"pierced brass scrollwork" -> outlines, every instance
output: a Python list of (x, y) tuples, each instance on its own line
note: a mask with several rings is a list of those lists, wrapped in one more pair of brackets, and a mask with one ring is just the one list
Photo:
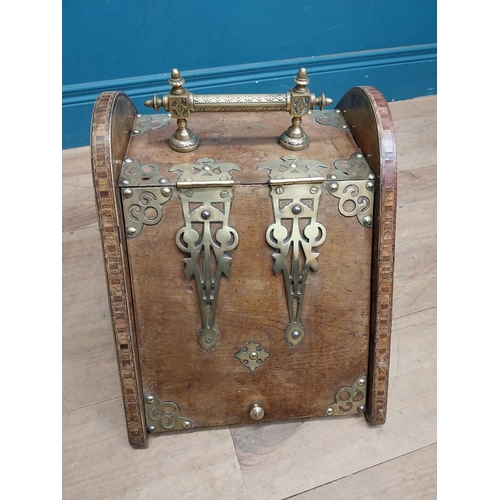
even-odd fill
[(172, 401), (166, 401), (162, 402), (156, 395), (146, 393), (144, 396), (146, 419), (148, 432), (152, 433), (172, 431), (176, 430), (189, 429), (193, 427), (192, 421), (181, 414), (178, 404)]
[(324, 177), (318, 174), (318, 169), (327, 168), (322, 162), (315, 160), (303, 160), (295, 156), (284, 156), (281, 160), (262, 163), (257, 169), (270, 169), (269, 182), (275, 221), (266, 231), (266, 242), (277, 251), (273, 253), (275, 274), (283, 273), (290, 322), (285, 331), (285, 337), (288, 343), (295, 346), (304, 338), (305, 330), (301, 318), (308, 270), (317, 271), (318, 267), (317, 258), (320, 254), (315, 249), (323, 243), (326, 237), (326, 231), (323, 225), (317, 221), (318, 210)]
[(171, 120), (170, 114), (156, 115), (143, 115), (139, 114), (135, 116), (134, 124), (132, 130), (132, 135), (134, 136), (139, 135), (150, 130), (156, 130), (163, 127), (167, 123)]
[(137, 237), (145, 225), (149, 226), (158, 224), (163, 218), (162, 205), (172, 198), (173, 187), (168, 185), (170, 181), (161, 175), (159, 167), (153, 163), (143, 164), (136, 159), (126, 158), (123, 163), (119, 183), (126, 229), (125, 230), (128, 240)]
[(335, 170), (328, 175), (327, 180), (327, 190), (335, 197), (339, 199), (339, 210), (341, 214), (347, 217), (356, 216), (359, 222), (366, 227), (373, 227), (373, 212), (375, 180), (375, 175), (370, 169), (362, 153), (358, 152), (351, 155), (349, 159), (341, 159), (335, 160), (334, 164)]
[(215, 318), (219, 294), (220, 279), (222, 275), (229, 277), (231, 256), (228, 254), (238, 246), (238, 234), (229, 224), (230, 207), (234, 192), (234, 182), (229, 171), (242, 170), (240, 166), (230, 163), (217, 163), (214, 159), (205, 157), (197, 160), (195, 164), (180, 164), (172, 167), (169, 172), (180, 172), (177, 187), (182, 206), (185, 224), (176, 234), (177, 247), (189, 256), (184, 259), (186, 279), (194, 276), (202, 322), (202, 328), (198, 335), (198, 342), (201, 348), (207, 352), (213, 350), (217, 345), (220, 334), (215, 325)]
[(337, 392), (335, 397), (335, 401), (328, 406), (325, 412), (326, 416), (337, 416), (341, 415), (361, 413), (365, 411), (366, 401), (367, 376), (360, 376), (353, 385), (340, 388)]
[(348, 130), (349, 128), (341, 110), (339, 109), (332, 110), (311, 110), (308, 114), (315, 117), (316, 122), (322, 125), (332, 125), (341, 130)]

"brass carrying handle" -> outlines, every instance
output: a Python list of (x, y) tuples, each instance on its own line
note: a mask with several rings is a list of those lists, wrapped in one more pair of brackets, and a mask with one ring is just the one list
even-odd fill
[(190, 152), (198, 148), (200, 143), (199, 139), (187, 126), (187, 119), (192, 112), (212, 112), (225, 111), (240, 112), (287, 111), (292, 117), (292, 125), (279, 136), (279, 143), (285, 148), (291, 150), (303, 150), (309, 145), (309, 138), (301, 127), (302, 117), (316, 106), (321, 110), (326, 106), (331, 105), (333, 101), (322, 93), (318, 98), (312, 93), (307, 86), (310, 82), (305, 68), (301, 68), (294, 80), (296, 85), (287, 92), (280, 94), (250, 94), (194, 95), (183, 87), (185, 80), (181, 77), (179, 69), (173, 68), (169, 82), (172, 88), (169, 93), (160, 98), (155, 95), (152, 99), (146, 101), (145, 105), (158, 111), (161, 107), (171, 113), (172, 117), (177, 119), (177, 129), (169, 140), (170, 147), (176, 152)]

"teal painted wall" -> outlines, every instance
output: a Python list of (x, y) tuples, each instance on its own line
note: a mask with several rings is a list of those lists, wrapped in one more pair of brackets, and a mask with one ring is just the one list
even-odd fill
[(92, 106), (99, 93), (105, 90), (122, 90), (130, 96), (140, 111), (149, 112), (142, 104), (146, 98), (169, 91), (168, 75), (172, 67), (178, 67), (186, 80), (186, 87), (193, 92), (282, 92), (288, 90), (299, 67), (306, 66), (311, 80), (311, 92), (324, 92), (336, 102), (350, 88), (357, 85), (373, 85), (379, 88), (389, 101), (436, 93), (436, 0), (401, 0), (397, 2), (362, 0), (355, 2), (325, 1), (255, 0), (251, 1), (195, 0), (185, 2), (164, 0), (63, 0), (63, 148), (88, 145)]

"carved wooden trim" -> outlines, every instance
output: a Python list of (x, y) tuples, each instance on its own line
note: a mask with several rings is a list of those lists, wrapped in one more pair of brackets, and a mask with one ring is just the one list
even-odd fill
[(134, 447), (141, 448), (146, 446), (147, 437), (142, 386), (139, 368), (130, 285), (128, 277), (128, 266), (125, 235), (123, 229), (117, 181), (122, 162), (125, 156), (136, 111), (134, 105), (123, 92), (104, 92), (97, 99), (93, 111), (91, 127), (91, 155), (95, 192), (109, 294), (111, 318), (115, 337), (119, 371), (121, 382), (129, 442)]
[(380, 91), (373, 87), (354, 87), (342, 98), (337, 107), (342, 110), (354, 138), (377, 177), (377, 194), (375, 198), (371, 291), (371, 319), (370, 348), (366, 418), (371, 425), (381, 425), (386, 421), (392, 318), (393, 288), (397, 191), (397, 166), (395, 137), (392, 117), (386, 101)]

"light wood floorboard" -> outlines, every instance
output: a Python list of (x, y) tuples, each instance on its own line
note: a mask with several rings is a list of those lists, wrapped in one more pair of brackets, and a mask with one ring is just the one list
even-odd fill
[(390, 103), (396, 129), (399, 173), (393, 335), (387, 424), (371, 429), (361, 416), (238, 426), (152, 437), (146, 450), (134, 450), (128, 444), (109, 312), (104, 270), (91, 176), (89, 146), (63, 151), (63, 353), (63, 498), (68, 500), (105, 499), (247, 499), (280, 500), (292, 497), (302, 500), (329, 499), (431, 499), (436, 497), (436, 171), (436, 95)]
[(293, 500), (378, 500), (384, 498), (411, 500), (431, 500), (437, 498), (436, 475), (436, 444), (424, 448), (373, 467), (315, 489), (293, 497)]

